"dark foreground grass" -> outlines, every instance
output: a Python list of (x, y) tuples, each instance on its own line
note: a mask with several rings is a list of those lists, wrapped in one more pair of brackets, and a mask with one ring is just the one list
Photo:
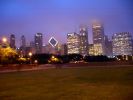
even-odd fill
[(133, 68), (129, 67), (127, 68), (80, 68), (76, 69), (72, 68), (68, 69), (51, 69), (43, 71), (22, 72), (0, 74), (0, 100), (133, 100)]

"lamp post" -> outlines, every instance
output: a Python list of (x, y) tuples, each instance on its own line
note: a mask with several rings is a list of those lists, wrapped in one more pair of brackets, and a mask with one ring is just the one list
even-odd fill
[(2, 47), (6, 48), (8, 46), (7, 39), (8, 38), (4, 37), (2, 39)]
[(7, 38), (3, 37), (2, 40), (3, 43), (6, 43), (7, 42)]
[(32, 52), (28, 52), (30, 53), (28, 54), (30, 58), (30, 65), (32, 62), (31, 63)]

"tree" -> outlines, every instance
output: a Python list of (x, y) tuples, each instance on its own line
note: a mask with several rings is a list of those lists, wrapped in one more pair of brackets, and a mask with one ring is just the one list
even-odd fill
[(9, 47), (5, 47), (7, 48), (0, 48), (0, 63), (5, 64), (12, 63), (16, 63), (18, 56), (17, 52), (15, 52), (17, 51)]

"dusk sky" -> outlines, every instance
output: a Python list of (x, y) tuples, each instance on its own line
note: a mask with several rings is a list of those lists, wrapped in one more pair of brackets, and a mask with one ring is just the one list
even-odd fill
[(34, 40), (34, 35), (38, 32), (43, 33), (43, 40), (44, 44), (47, 44), (50, 37), (53, 36), (61, 43), (65, 43), (67, 39), (66, 37), (68, 32), (79, 32), (79, 26), (82, 25), (86, 25), (88, 26), (89, 38), (89, 42), (92, 43), (92, 31), (91, 27), (92, 21), (97, 20), (102, 21), (100, 22), (104, 23), (105, 34), (109, 35), (109, 37), (111, 37), (113, 33), (122, 32), (129, 32), (133, 35), (133, 0), (0, 0), (0, 37), (7, 36), (9, 37), (10, 33), (15, 34), (16, 38), (17, 46), (20, 42), (20, 39), (21, 35), (25, 35), (27, 42)]

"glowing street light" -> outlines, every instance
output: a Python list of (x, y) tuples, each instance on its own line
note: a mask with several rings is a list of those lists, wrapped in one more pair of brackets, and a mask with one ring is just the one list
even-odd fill
[(51, 59), (55, 59), (55, 56), (52, 56)]
[(6, 37), (3, 37), (2, 40), (2, 47), (5, 48), (9, 47), (8, 41)]
[(28, 52), (30, 53), (28, 54), (30, 58), (30, 64), (32, 64), (31, 58), (32, 56), (32, 52)]
[(29, 54), (30, 58), (32, 56), (32, 52), (29, 52), (28, 56)]
[(5, 38), (2, 38), (2, 40), (5, 44), (7, 42), (7, 38), (3, 37)]

